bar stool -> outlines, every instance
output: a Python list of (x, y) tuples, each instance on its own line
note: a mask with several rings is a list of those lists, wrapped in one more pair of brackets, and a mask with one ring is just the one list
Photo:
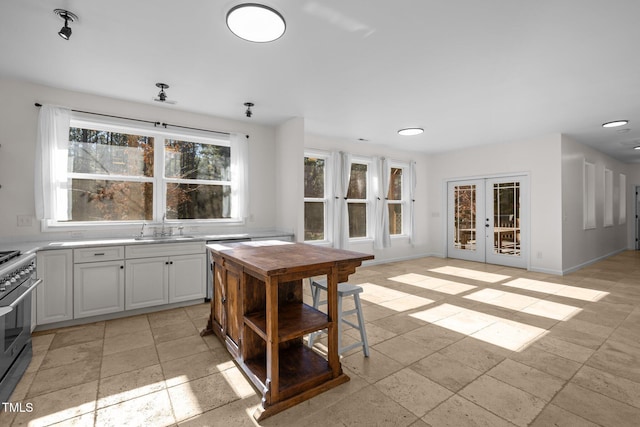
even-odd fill
[[(362, 287), (346, 283), (338, 283), (338, 305), (337, 309), (338, 313), (338, 353), (340, 354), (357, 347), (362, 346), (365, 357), (369, 357), (369, 350), (364, 321), (359, 294), (363, 291)], [(321, 291), (327, 291), (327, 282), (325, 278), (320, 280), (310, 280), (313, 302), (313, 307), (317, 309), (321, 305), (327, 304), (327, 300), (320, 300), (320, 295)], [(358, 330), (359, 330), (361, 341), (342, 347), (342, 322)], [(353, 296), (355, 305), (354, 309), (342, 312), (342, 303), (343, 297)], [(308, 343), (309, 347), (313, 347), (313, 341), (317, 335), (323, 333), (322, 331), (310, 333)], [(345, 319), (345, 317), (356, 313), (358, 322), (357, 324)]]

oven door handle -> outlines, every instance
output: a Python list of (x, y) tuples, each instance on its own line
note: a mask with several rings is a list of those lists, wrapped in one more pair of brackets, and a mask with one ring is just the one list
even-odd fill
[(8, 306), (9, 307), (14, 308), (25, 298), (39, 285), (42, 283), (42, 279), (38, 279), (35, 283), (30, 286), (27, 290)]

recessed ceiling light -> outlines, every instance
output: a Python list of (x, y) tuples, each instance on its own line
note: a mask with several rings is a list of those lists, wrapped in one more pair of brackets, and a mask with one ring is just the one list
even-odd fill
[(237, 36), (248, 41), (263, 43), (273, 41), (279, 38), (284, 34), (286, 27), (284, 19), (280, 13), (273, 9), (264, 5), (253, 3), (244, 3), (234, 7), (228, 12), (226, 20), (228, 28)]
[(402, 135), (403, 136), (410, 136), (422, 134), (425, 130), (421, 128), (404, 128), (406, 129), (402, 129), (398, 130), (398, 134)]
[(617, 121), (613, 121), (602, 124), (602, 127), (607, 128), (611, 128), (616, 127), (623, 126), (629, 123), (629, 121), (627, 120), (615, 120)]

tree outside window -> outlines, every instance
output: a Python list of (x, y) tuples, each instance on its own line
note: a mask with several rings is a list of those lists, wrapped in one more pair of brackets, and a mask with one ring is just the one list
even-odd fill
[[(104, 129), (72, 126), (69, 133), (67, 187), (59, 190), (68, 192), (69, 213), (68, 222), (115, 221), (134, 221), (160, 219), (166, 212), (167, 219), (218, 219), (229, 218), (231, 185), (230, 170), (230, 147), (214, 142), (198, 142), (147, 135), (141, 135)], [(159, 167), (155, 164), (156, 158), (164, 159), (164, 177)], [(154, 200), (154, 194), (159, 189), (163, 195), (161, 200)]]

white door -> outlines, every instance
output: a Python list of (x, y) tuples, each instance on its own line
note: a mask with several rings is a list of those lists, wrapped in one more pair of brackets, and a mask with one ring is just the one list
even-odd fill
[(528, 222), (527, 214), (528, 188), (526, 175), (450, 182), (448, 184), (448, 208), (447, 253), (448, 257), (523, 268), (527, 267), (528, 255), (526, 249)]

